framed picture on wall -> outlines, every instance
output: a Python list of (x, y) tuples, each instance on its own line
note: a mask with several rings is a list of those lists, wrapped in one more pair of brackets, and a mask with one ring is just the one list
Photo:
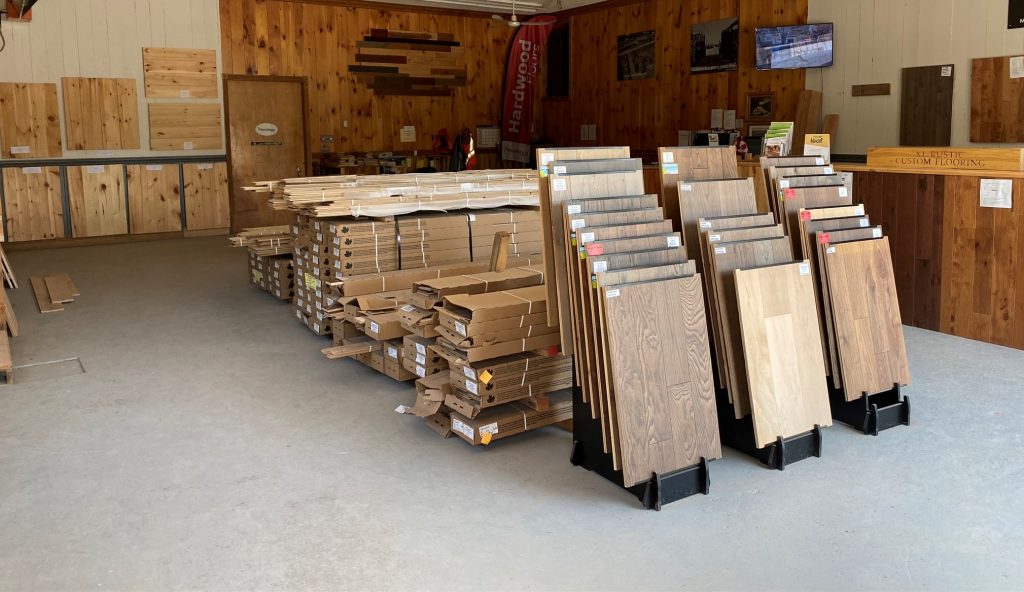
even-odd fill
[(655, 30), (617, 36), (617, 80), (622, 81), (655, 78)]
[(691, 31), (691, 72), (695, 74), (726, 71), (734, 71), (738, 69), (739, 38), (739, 22), (738, 18), (725, 19), (693, 24)]
[(775, 97), (774, 93), (753, 94), (747, 94), (746, 103), (746, 121), (750, 123), (760, 123), (771, 122), (775, 115)]

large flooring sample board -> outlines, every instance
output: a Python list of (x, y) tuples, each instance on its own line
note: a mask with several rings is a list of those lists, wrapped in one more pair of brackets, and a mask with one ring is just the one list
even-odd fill
[(227, 167), (225, 163), (188, 163), (182, 165), (185, 185), (184, 192), (186, 215), (186, 229), (193, 230), (225, 229), (230, 226), (230, 208), (228, 198), (228, 190)]
[(677, 224), (676, 231), (682, 231), (679, 225), (679, 203), (678, 182), (692, 180), (733, 179), (740, 177), (735, 149), (729, 145), (722, 147), (685, 147), (659, 148), (659, 156), (662, 203), (670, 220)]
[(115, 150), (140, 148), (140, 133), (136, 79), (93, 78), (65, 77), (62, 81), (64, 112), (67, 137), (67, 145), (70, 150)]
[(128, 165), (128, 187), (130, 223), (130, 233), (135, 234), (181, 231), (181, 206), (178, 170), (177, 165)]
[(721, 458), (721, 450), (700, 275), (687, 278), (625, 285), (604, 289), (604, 299), (611, 366), (615, 389), (624, 483), (628, 487), (651, 478), (652, 472), (663, 473), (693, 465), (703, 457), (709, 459)]
[[(543, 233), (548, 296), (548, 302), (559, 304), (548, 307), (548, 326), (557, 326), (560, 317), (569, 318), (568, 301), (559, 299), (559, 294), (566, 294), (565, 278), (556, 273), (556, 269), (564, 269), (566, 264), (564, 258), (563, 210), (561, 203), (565, 198), (560, 194), (553, 196), (549, 190), (550, 186), (546, 179), (550, 175), (550, 164), (557, 160), (570, 161), (627, 158), (631, 155), (628, 147), (610, 147), (608, 148), (592, 148), (538, 149), (536, 156), (541, 177), (539, 187)], [(562, 352), (571, 352), (571, 343), (566, 342), (568, 328), (562, 328)], [(559, 201), (552, 202), (553, 197)]]
[(793, 187), (782, 190), (783, 195), (779, 205), (784, 224), (793, 244), (794, 254), (799, 259), (806, 258), (802, 251), (803, 247), (799, 231), (800, 209), (807, 209), (853, 205), (853, 201), (848, 190), (845, 186), (822, 186), (818, 187)]
[(908, 68), (903, 68), (902, 77), (900, 130), (900, 145), (930, 147), (950, 146), (952, 122), (954, 78), (954, 65), (939, 65)]
[(66, 168), (71, 221), (72, 237), (77, 238), (128, 234), (128, 223), (125, 192), (125, 174), (123, 165), (92, 165), (90, 166), (72, 166)]
[(756, 214), (757, 210), (752, 178), (711, 181), (685, 181), (679, 183), (679, 213), (684, 239), (684, 244), (687, 248), (688, 255), (696, 261), (698, 270), (702, 268), (699, 246), (699, 219), (717, 216)]
[(750, 413), (750, 403), (740, 331), (734, 275), (736, 270), (788, 263), (794, 261), (788, 237), (760, 240), (715, 245), (712, 249), (714, 276), (710, 278), (712, 291), (710, 296), (717, 299), (716, 306), (721, 340), (720, 355), (724, 358), (725, 374), (725, 385), (737, 419), (744, 417)]
[(837, 339), (843, 386), (847, 400), (855, 400), (865, 394), (872, 394), (889, 390), (896, 384), (905, 385), (910, 383), (909, 368), (895, 286), (888, 238), (877, 239), (831, 245), (825, 250), (824, 261)]
[(777, 168), (784, 167), (825, 166), (829, 164), (828, 159), (820, 156), (787, 156), (785, 157), (761, 157), (759, 161), (761, 168), (761, 178), (766, 187), (766, 190), (769, 194), (769, 199), (770, 211), (776, 214), (777, 221), (781, 222), (782, 220), (778, 211), (779, 201), (774, 195), (774, 185), (775, 181), (771, 174), (772, 166)]
[(815, 313), (812, 277), (807, 262), (799, 262), (785, 265), (736, 271), (735, 279), (743, 348), (746, 365), (756, 446), (762, 448), (780, 437), (787, 438), (812, 430), (816, 426), (831, 426), (831, 412), (818, 324)]
[(218, 83), (216, 50), (211, 49), (143, 48), (143, 63), (145, 92), (146, 98), (218, 98)]
[(64, 236), (64, 216), (61, 195), (61, 177), (59, 167), (11, 167), (3, 169), (3, 181), (6, 209), (6, 218), (9, 240), (14, 241), (47, 240)]
[(1015, 77), (1011, 62), (1022, 60), (1024, 56), (1001, 57), (972, 59), (971, 94), (971, 117), (970, 140), (974, 143), (1017, 143), (1024, 142), (1024, 107), (1021, 100), (1024, 95), (1024, 77)]
[(216, 103), (149, 103), (150, 149), (155, 150), (214, 150), (223, 148), (221, 118), (221, 106)]
[(0, 83), (0, 154), (0, 158), (20, 158), (25, 159), (61, 157), (63, 154), (56, 83)]

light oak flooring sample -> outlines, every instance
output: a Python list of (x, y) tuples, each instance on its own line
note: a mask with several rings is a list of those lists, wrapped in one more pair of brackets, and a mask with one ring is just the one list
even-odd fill
[[(720, 147), (675, 147), (659, 149), (660, 177), (662, 193), (662, 200), (668, 216), (675, 224), (679, 224), (679, 202), (678, 185), (679, 181), (722, 179), (733, 179), (740, 177), (735, 150), (731, 145)], [(682, 230), (679, 225), (675, 230)]]

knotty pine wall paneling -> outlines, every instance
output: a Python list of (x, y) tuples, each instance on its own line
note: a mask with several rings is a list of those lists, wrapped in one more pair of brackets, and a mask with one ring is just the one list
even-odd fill
[(71, 222), (72, 238), (78, 238), (128, 234), (128, 223), (125, 199), (125, 173), (123, 165), (92, 165), (66, 167)]
[(228, 195), (228, 186), (227, 165), (223, 163), (200, 163), (196, 164), (182, 164), (185, 185), (183, 190), (186, 213), (186, 229), (191, 230), (206, 230), (230, 227), (230, 211)]
[(61, 194), (61, 173), (59, 167), (32, 167), (8, 167), (3, 169), (2, 174), (4, 187), (8, 240), (17, 241), (45, 240), (64, 237), (64, 218)]
[(181, 215), (181, 204), (178, 165), (129, 165), (127, 169), (129, 214), (130, 225), (129, 230), (131, 234), (143, 234), (178, 231), (182, 230)]

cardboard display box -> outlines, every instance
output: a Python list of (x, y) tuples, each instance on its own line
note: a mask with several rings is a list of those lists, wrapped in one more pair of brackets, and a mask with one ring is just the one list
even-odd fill
[(572, 396), (565, 392), (549, 394), (550, 404), (548, 409), (539, 411), (519, 402), (514, 402), (484, 410), (475, 418), (470, 418), (453, 411), (451, 415), (451, 431), (473, 445), (486, 445), (503, 438), (567, 420), (572, 418)]

